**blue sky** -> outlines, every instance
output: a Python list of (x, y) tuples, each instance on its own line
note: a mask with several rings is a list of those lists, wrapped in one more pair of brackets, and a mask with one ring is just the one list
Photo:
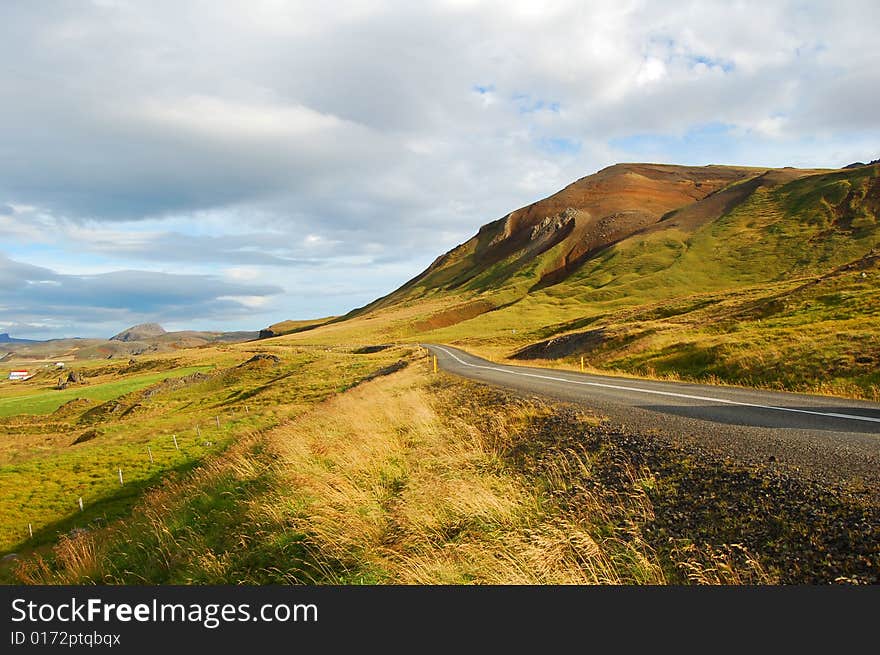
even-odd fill
[(624, 161), (771, 166), (833, 167), (880, 157), (878, 3), (773, 2), (473, 2), (469, 1), (314, 3), (257, 1), (137, 3), (103, 0), (93, 2), (3, 3), (0, 81), (0, 330), (20, 337), (109, 336), (136, 322), (159, 321), (168, 329), (257, 329), (275, 321), (343, 313), (386, 293), (421, 271), (438, 255), (468, 238), (482, 225), (612, 163)]

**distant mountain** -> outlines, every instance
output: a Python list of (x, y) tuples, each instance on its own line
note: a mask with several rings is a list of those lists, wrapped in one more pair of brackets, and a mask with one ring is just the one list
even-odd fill
[(118, 341), (127, 342), (147, 340), (167, 334), (163, 327), (156, 323), (146, 323), (133, 326), (117, 334), (110, 338), (111, 341)]
[(41, 343), (36, 340), (22, 339), (10, 337), (9, 333), (2, 333), (0, 336), (0, 344), (28, 344)]
[[(12, 339), (0, 342), (5, 344), (4, 350), (9, 352), (4, 359), (26, 361), (59, 357), (72, 358), (79, 360), (108, 359), (168, 352), (184, 348), (200, 347), (212, 343), (230, 343), (248, 341), (258, 339), (259, 331), (217, 332), (187, 331), (168, 332), (155, 322), (133, 326), (108, 339), (83, 339), (79, 338), (57, 339), (42, 342)], [(2, 335), (8, 339), (8, 335)]]
[(862, 162), (855, 162), (848, 165), (843, 168), (848, 169), (857, 168), (861, 167), (874, 165), (880, 163), (880, 157), (866, 164)]

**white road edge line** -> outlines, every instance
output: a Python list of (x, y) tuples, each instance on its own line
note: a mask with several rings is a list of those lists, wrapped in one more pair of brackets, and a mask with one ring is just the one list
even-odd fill
[(573, 380), (569, 379), (542, 375), (492, 366), (485, 366), (469, 363), (464, 361), (444, 347), (435, 345), (434, 347), (444, 352), (461, 364), (468, 367), (495, 371), (503, 373), (579, 385), (600, 387), (633, 392), (721, 403), (724, 404), (820, 416), (880, 423), (880, 418), (829, 412), (823, 412), (741, 402), (724, 399), (631, 387), (594, 382)]

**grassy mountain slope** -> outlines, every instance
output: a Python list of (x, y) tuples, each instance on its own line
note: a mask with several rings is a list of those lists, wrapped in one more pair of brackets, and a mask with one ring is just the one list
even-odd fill
[[(337, 322), (299, 337), (312, 342), (399, 340), (416, 339), (458, 343), (493, 357), (587, 358), (596, 366), (628, 372), (665, 374), (798, 389), (824, 389), (874, 397), (878, 392), (878, 274), (874, 249), (880, 245), (880, 165), (832, 171), (619, 165), (578, 181), (555, 195), (483, 227), (475, 237), (438, 259), (428, 270), (393, 293)], [(541, 348), (540, 344), (563, 337), (568, 344), (565, 348)], [(593, 336), (579, 339), (575, 335), (589, 331)]]
[[(399, 289), (356, 313), (374, 310), (410, 300), (429, 297), (437, 293), (512, 290), (524, 291), (536, 284), (547, 284), (562, 278), (583, 263), (588, 256), (634, 233), (657, 223), (668, 213), (706, 198), (734, 183), (756, 176), (760, 171), (737, 167), (709, 167), (699, 168), (645, 164), (620, 164), (579, 180), (552, 196), (512, 212), (506, 216), (485, 226), (470, 240), (439, 258), (423, 273)], [(537, 271), (539, 277), (525, 276), (529, 283), (524, 289), (522, 274)]]

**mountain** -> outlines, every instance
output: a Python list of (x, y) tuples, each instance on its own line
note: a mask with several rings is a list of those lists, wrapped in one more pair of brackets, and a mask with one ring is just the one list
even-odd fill
[(876, 239), (876, 216), (880, 199), (876, 166), (836, 171), (709, 166), (700, 168), (646, 164), (618, 164), (581, 179), (552, 196), (522, 208), (482, 227), (473, 238), (438, 258), (427, 270), (390, 294), (350, 314), (348, 318), (403, 304), (440, 297), (471, 299), (471, 314), (481, 314), (543, 291), (554, 295), (560, 284), (575, 294), (589, 293), (585, 301), (609, 296), (637, 298), (630, 286), (688, 291), (740, 285), (745, 282), (778, 279), (785, 275), (827, 270), (871, 249)]
[(603, 368), (646, 374), (657, 373), (804, 389), (829, 384), (880, 397), (880, 227), (880, 164), (841, 169), (774, 169), (719, 166), (694, 167), (638, 163), (614, 165), (573, 183), (557, 193), (484, 225), (471, 239), (437, 258), (426, 270), (390, 294), (301, 335), (285, 336), (315, 342), (413, 340), (456, 343), (492, 357), (561, 359), (582, 357)]
[(525, 271), (534, 270), (538, 276), (532, 284), (538, 286), (560, 281), (600, 250), (658, 222), (670, 212), (698, 202), (734, 184), (756, 176), (757, 171), (747, 168), (711, 166), (701, 168), (650, 164), (618, 164), (578, 180), (552, 196), (512, 212), (482, 227), (473, 238), (437, 259), (427, 270), (393, 293), (364, 308), (368, 311), (440, 289), (447, 291), (454, 290), (485, 291), (502, 287)]
[(854, 162), (842, 168), (846, 169), (856, 168), (873, 165), (880, 163), (880, 158), (873, 160), (867, 164), (863, 162)]
[[(791, 212), (780, 204), (798, 202), (792, 193), (820, 209), (822, 195), (810, 199), (808, 188), (795, 182), (810, 177), (817, 185), (827, 178), (828, 194), (840, 193), (851, 178), (861, 181), (871, 169), (855, 169), (835, 174), (828, 171), (711, 166), (695, 167), (649, 164), (617, 164), (579, 180), (550, 197), (514, 211), (482, 227), (473, 238), (438, 258), (428, 269), (392, 293), (344, 317), (348, 318), (403, 304), (440, 298), (465, 300), (421, 322), (415, 327), (443, 327), (510, 305), (543, 289), (562, 295), (559, 285), (573, 276), (573, 294), (600, 287), (609, 291), (631, 278), (630, 273), (652, 273), (672, 256), (675, 271), (683, 266), (675, 261), (690, 251), (689, 240), (702, 241), (722, 217), (751, 207), (760, 214), (757, 203), (773, 194), (774, 208), (784, 215)], [(618, 270), (626, 276), (613, 276), (606, 280), (582, 279), (596, 262), (636, 256), (623, 243), (633, 244), (632, 238), (646, 244), (633, 271)], [(601, 279), (608, 271), (601, 267), (595, 271)], [(695, 261), (697, 272), (707, 265)], [(669, 288), (669, 281), (659, 281), (659, 286)], [(847, 193), (836, 201), (847, 201)], [(786, 259), (771, 266), (785, 265)]]
[(118, 341), (127, 342), (148, 340), (152, 338), (159, 337), (167, 333), (159, 324), (153, 323), (146, 323), (133, 326), (119, 333), (110, 338), (111, 341)]
[(26, 339), (21, 339), (10, 337), (9, 333), (2, 333), (0, 336), (0, 344), (28, 344), (39, 343), (39, 341)]
[(138, 356), (146, 354), (168, 352), (184, 348), (193, 348), (216, 342), (231, 343), (255, 340), (260, 336), (258, 331), (219, 332), (189, 331), (166, 332), (159, 324), (148, 323), (133, 326), (115, 335), (109, 339), (57, 339), (41, 342), (25, 342), (21, 340), (14, 340), (2, 349), (8, 352), (4, 357), (4, 361), (27, 361), (59, 358), (83, 360)]

